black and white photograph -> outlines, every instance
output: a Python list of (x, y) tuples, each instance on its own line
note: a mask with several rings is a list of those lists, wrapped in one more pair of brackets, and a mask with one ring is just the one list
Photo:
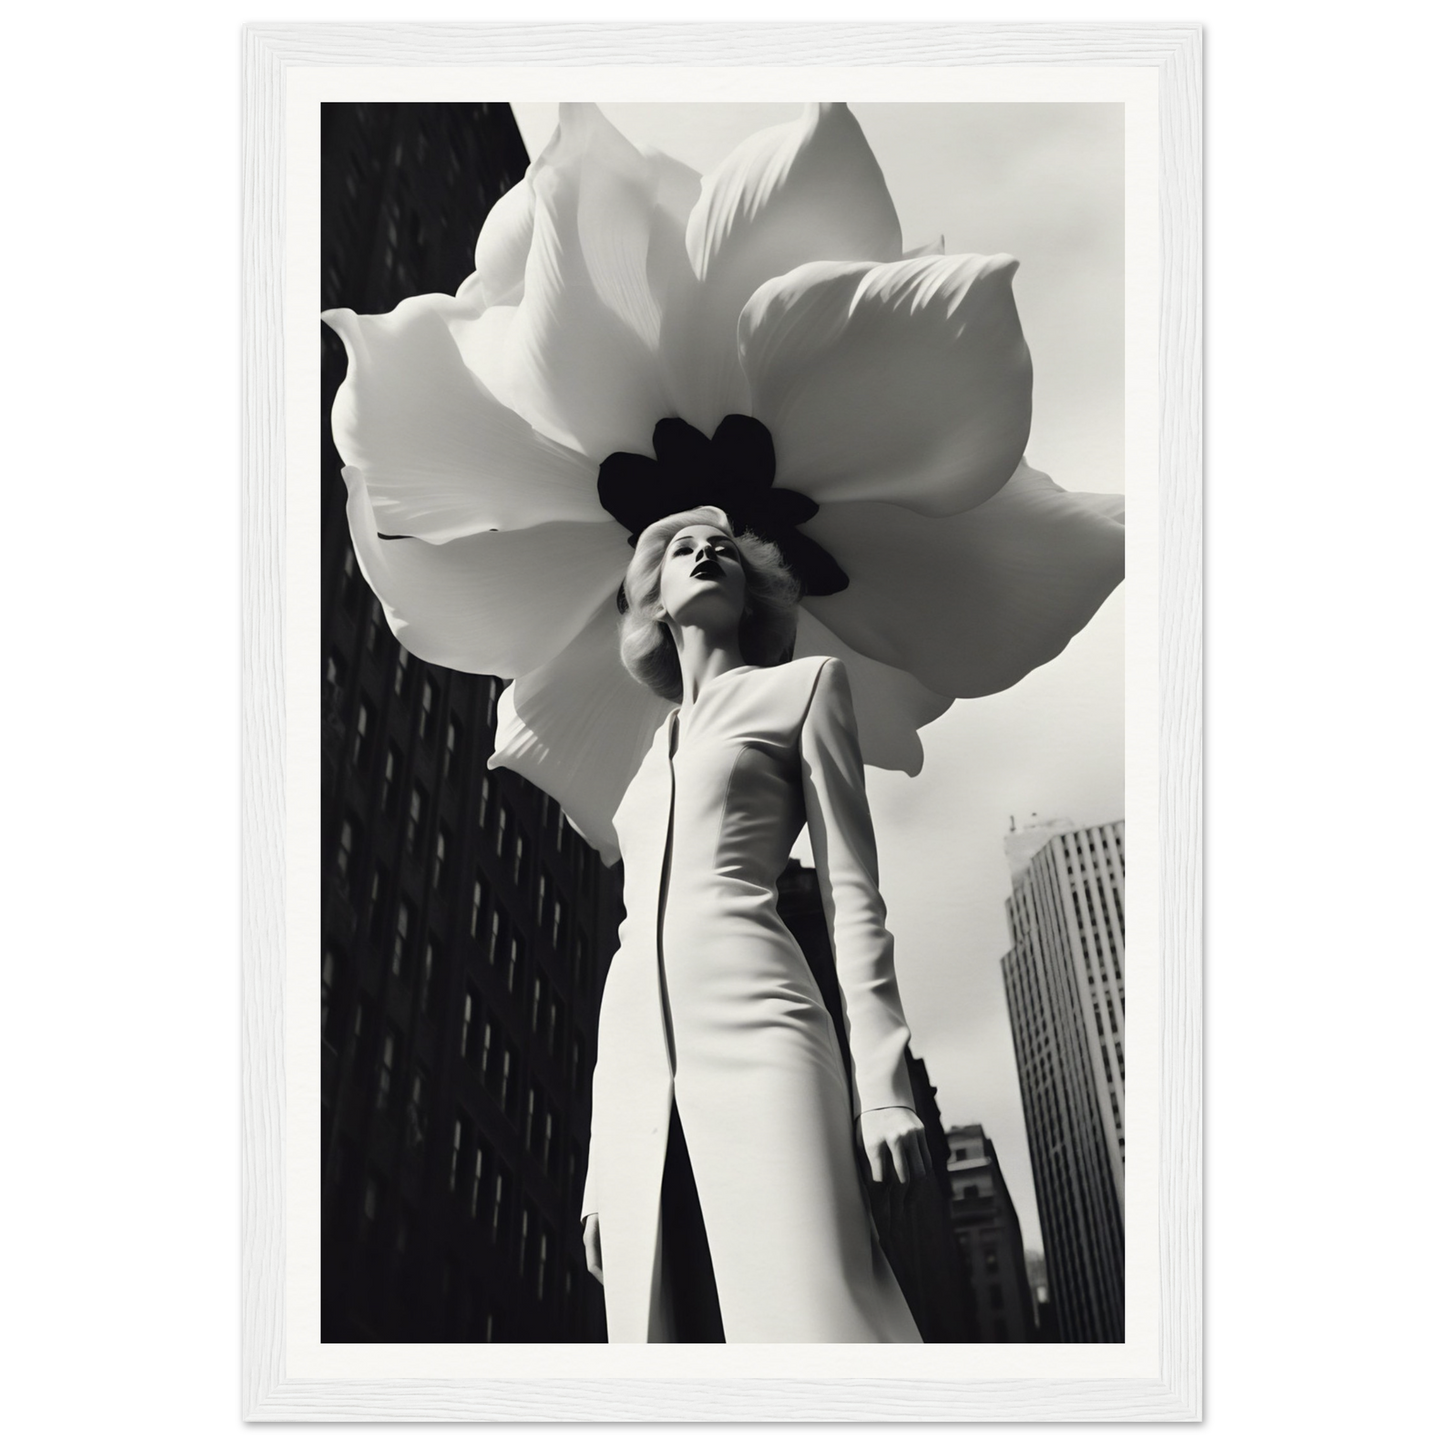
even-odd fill
[[(1174, 1205), (1161, 1167), (1159, 1027), (1178, 1025), (1180, 975), (1163, 955), (1160, 746), (1160, 582), (1158, 423), (1148, 417), (1153, 305), (1148, 92), (1120, 72), (908, 91), (842, 70), (828, 99), (816, 84), (580, 85), (459, 70), (431, 88), (401, 69), (296, 71), (285, 144), (287, 213), (285, 562), (286, 896), (268, 926), (285, 937), (287, 1170), (285, 1330), (318, 1380), (443, 1377), (775, 1378), (790, 1357), (805, 1376), (965, 1380), (1047, 1381), (1154, 1357), (1163, 1315), (1157, 1213)], [(1135, 837), (1134, 951), (1126, 951), (1126, 821)], [(314, 297), (309, 380), (297, 276)], [(1126, 1047), (1127, 997), (1136, 1003), (1136, 1053)]]
[(847, 102), (324, 102), (320, 118), (321, 429), (320, 522), (320, 1338), (323, 1343), (1105, 1344), (1126, 1342), (1124, 547), (1124, 105), (1110, 102)]

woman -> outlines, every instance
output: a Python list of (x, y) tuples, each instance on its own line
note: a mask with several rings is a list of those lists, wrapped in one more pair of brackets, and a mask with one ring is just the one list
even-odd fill
[[(601, 1003), (591, 1157), (582, 1210), (589, 1268), (604, 1283), (611, 1342), (725, 1339), (731, 1342), (918, 1342), (918, 1333), (873, 1228), (855, 1140), (875, 1181), (907, 1185), (929, 1170), (904, 1060), (908, 1034), (895, 981), (846, 672), (833, 657), (784, 661), (791, 654), (798, 589), (773, 545), (733, 532), (723, 511), (708, 506), (661, 519), (641, 533), (625, 582), (622, 658), (635, 678), (675, 702), (614, 818), (625, 862), (626, 917)], [(846, 1014), (850, 1059), (844, 1063), (831, 1020), (802, 952), (777, 913), (776, 880), (805, 821), (810, 831)]]

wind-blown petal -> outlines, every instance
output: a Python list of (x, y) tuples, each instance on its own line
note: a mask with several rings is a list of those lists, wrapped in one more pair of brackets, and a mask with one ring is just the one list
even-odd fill
[(758, 288), (739, 321), (739, 346), (753, 413), (771, 429), (777, 453), (777, 484), (802, 490), (817, 501), (886, 501), (942, 516), (977, 505), (1004, 486), (1021, 459), (1030, 428), (1032, 370), (1010, 286), (1017, 263), (1009, 256), (937, 256), (874, 266), (828, 263), (803, 266)]
[(1064, 492), (1042, 473), (1022, 464), (1005, 487), (981, 506), (951, 517), (934, 518), (884, 503), (830, 503), (802, 527), (831, 551), (851, 577), (846, 592), (809, 600), (807, 606), (857, 650), (909, 672), (927, 686), (951, 697), (975, 697), (1000, 692), (1061, 652), (1124, 577), (1122, 497)]
[(558, 130), (530, 171), (537, 207), (522, 295), (504, 347), (508, 399), (540, 430), (584, 452), (596, 463), (615, 450), (642, 450), (657, 420), (670, 410), (657, 355), (661, 308), (658, 296), (685, 263), (676, 208), (688, 188), (679, 163), (644, 157), (591, 105), (563, 104)]
[(488, 766), (512, 768), (554, 798), (573, 824), (609, 865), (620, 856), (612, 819), (626, 789), (671, 705), (636, 682), (621, 665), (615, 601), (611, 599), (596, 609), (585, 627), (564, 650), (541, 668), (519, 676), (499, 698), (496, 749)]
[(478, 290), (483, 303), (488, 306), (517, 304), (522, 296), (525, 268), (534, 226), (536, 199), (529, 175), (524, 177), (492, 205), (484, 221), (475, 249), (475, 271), (464, 285)]
[(844, 104), (809, 104), (800, 120), (764, 130), (742, 141), (704, 181), (686, 228), (690, 275), (668, 299), (663, 332), (664, 365), (678, 415), (710, 435), (725, 414), (748, 409), (736, 353), (737, 322), (744, 303), (763, 282), (812, 260), (892, 262), (902, 254), (899, 221), (881, 171), (855, 118)]
[(467, 367), (449, 327), (472, 316), (465, 304), (442, 294), (405, 299), (391, 314), (364, 317), (345, 309), (328, 311), (323, 318), (345, 343), (349, 361), (347, 377), (338, 391), (332, 414), (333, 434), (344, 463), (363, 470), (379, 531), (443, 542), (485, 529), (529, 527), (547, 521), (601, 521), (607, 518), (595, 493), (595, 468), (579, 454), (541, 435), (491, 395)]
[(952, 704), (952, 697), (932, 691), (912, 675), (856, 651), (819, 616), (814, 599), (807, 600), (800, 609), (794, 656), (833, 656), (843, 661), (849, 677), (863, 760), (872, 766), (916, 776), (923, 766), (923, 749), (917, 730), (944, 713)]
[(631, 559), (624, 533), (610, 518), (604, 523), (556, 522), (519, 530), (483, 532), (438, 544), (410, 538), (379, 538), (367, 482), (357, 468), (342, 469), (348, 489), (348, 516), (353, 546), (364, 576), (383, 604), (390, 627), (405, 647), (422, 660), (462, 671), (512, 677), (538, 668), (567, 646), (604, 599), (614, 606), (617, 581)]

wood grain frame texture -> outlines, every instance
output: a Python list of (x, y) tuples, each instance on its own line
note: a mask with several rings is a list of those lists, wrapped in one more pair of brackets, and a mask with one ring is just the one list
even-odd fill
[[(254, 25), (243, 31), (242, 1416), (251, 1421), (1194, 1421), (1202, 1418), (1202, 29), (1197, 24), (508, 25), (412, 24)], [(283, 404), (285, 98), (288, 66), (593, 64), (1156, 67), (1160, 86), (1160, 1348), (1157, 1375), (1151, 1379), (795, 1380), (288, 1380), (285, 1370), (285, 1002), (284, 587), (285, 429)]]

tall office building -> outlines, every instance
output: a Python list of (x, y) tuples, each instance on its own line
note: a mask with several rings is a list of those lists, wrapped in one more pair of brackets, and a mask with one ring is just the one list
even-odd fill
[(1123, 821), (1080, 830), (1060, 820), (1009, 832), (1005, 847), (1014, 886), (1006, 908), (1013, 944), (1002, 963), (1051, 1290), (1063, 1342), (1124, 1340), (1124, 913), (1125, 831)]
[[(500, 681), (423, 665), (397, 644), (354, 561), (328, 413), (346, 364), (338, 339), (323, 329), (321, 706), (322, 710), (322, 1338), (326, 1340), (584, 1341), (604, 1338), (601, 1291), (585, 1270), (578, 1217), (586, 1157), (598, 994), (620, 915), (618, 881), (541, 792), (509, 771), (488, 772)], [(472, 248), (489, 205), (522, 174), (529, 160), (506, 105), (346, 105), (322, 106), (322, 302), (383, 313), (411, 293), (454, 290), (472, 268)]]
[(994, 1146), (980, 1124), (949, 1128), (947, 1133), (950, 1218), (967, 1284), (971, 1292), (981, 1339), (1002, 1342), (1031, 1342), (1037, 1338), (1035, 1312), (1019, 1222)]

